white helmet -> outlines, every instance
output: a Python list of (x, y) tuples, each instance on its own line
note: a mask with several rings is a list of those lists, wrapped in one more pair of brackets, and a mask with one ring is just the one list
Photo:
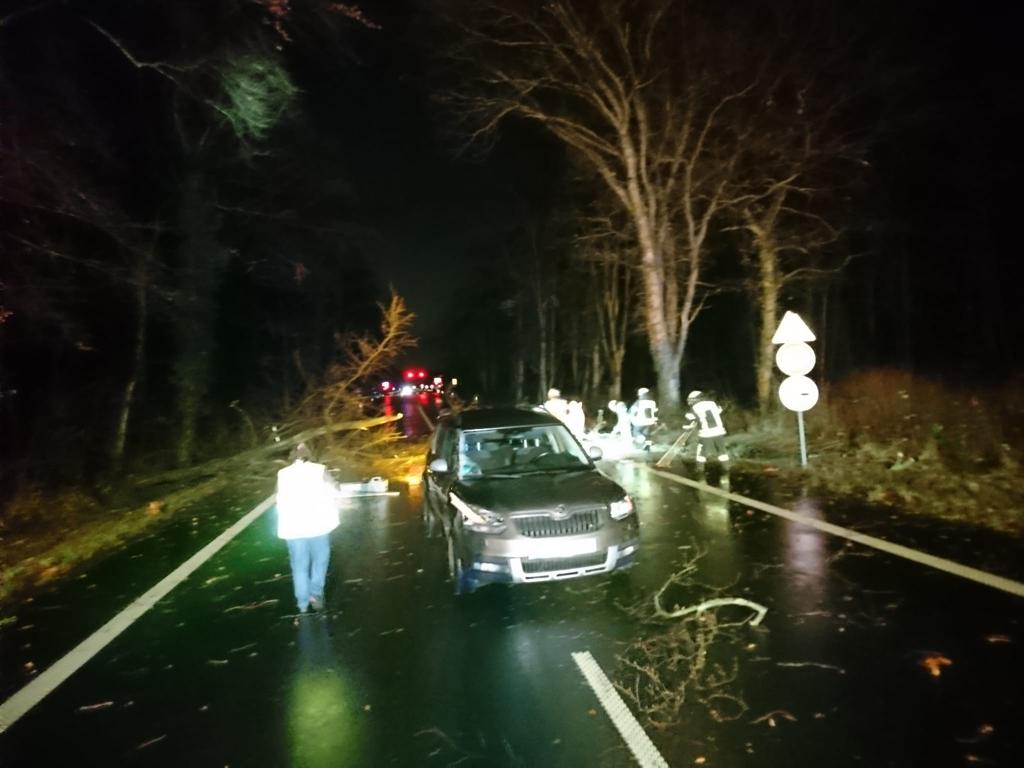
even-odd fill
[(703, 398), (703, 393), (698, 390), (694, 390), (689, 393), (687, 397), (687, 403), (692, 406)]
[(555, 388), (550, 388), (547, 393), (548, 399), (553, 399), (561, 397), (561, 393), (559, 389)]
[(646, 395), (650, 392), (649, 388), (643, 387), (642, 387), (637, 390), (638, 397), (642, 397)]

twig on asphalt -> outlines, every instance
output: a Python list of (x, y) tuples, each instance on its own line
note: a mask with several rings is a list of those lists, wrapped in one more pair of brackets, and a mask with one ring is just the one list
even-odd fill
[(663, 618), (675, 619), (691, 614), (701, 614), (706, 611), (725, 606), (732, 605), (749, 608), (757, 614), (748, 622), (752, 626), (758, 626), (767, 612), (767, 607), (746, 599), (738, 597), (715, 598), (704, 601), (698, 604), (666, 612), (660, 605), (660, 597), (665, 588), (664, 585), (654, 597), (656, 613)]
[(224, 612), (229, 612), (243, 610), (252, 610), (264, 607), (276, 605), (280, 600), (275, 598), (243, 605), (232, 606), (225, 609)]
[(114, 705), (114, 701), (105, 701), (90, 705), (85, 705), (78, 707), (76, 711), (79, 712), (85, 713), (97, 711), (109, 708)]
[(831, 670), (837, 672), (838, 674), (845, 675), (846, 671), (844, 668), (834, 665), (816, 662), (777, 662), (777, 666), (782, 667), (796, 668), (809, 667)]
[(751, 721), (752, 724), (758, 724), (765, 721), (771, 727), (776, 727), (775, 717), (777, 716), (792, 722), (797, 722), (798, 718), (788, 711), (779, 709), (780, 710), (774, 710)]
[(140, 744), (135, 748), (138, 750), (142, 750), (162, 741), (167, 738), (166, 734), (148, 740)]

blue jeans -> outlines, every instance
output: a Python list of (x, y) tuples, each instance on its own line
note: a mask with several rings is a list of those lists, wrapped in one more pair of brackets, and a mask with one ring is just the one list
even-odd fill
[(326, 575), (330, 557), (329, 533), (320, 536), (287, 540), (296, 602), (300, 612), (307, 610), (311, 596), (323, 599)]

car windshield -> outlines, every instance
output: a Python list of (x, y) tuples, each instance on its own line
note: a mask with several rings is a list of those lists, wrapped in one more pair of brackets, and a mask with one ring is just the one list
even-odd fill
[(536, 425), (525, 427), (511, 427), (466, 431), (460, 434), (458, 450), (458, 473), (460, 478), (488, 476), (506, 476), (556, 470), (578, 469), (591, 466), (590, 459), (565, 426), (561, 425)]

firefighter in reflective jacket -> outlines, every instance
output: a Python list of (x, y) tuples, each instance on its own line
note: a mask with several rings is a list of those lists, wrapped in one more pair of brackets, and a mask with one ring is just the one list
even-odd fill
[(691, 391), (687, 397), (687, 403), (691, 409), (685, 414), (686, 423), (683, 428), (691, 432), (696, 428), (698, 440), (696, 462), (705, 463), (708, 456), (717, 457), (718, 462), (727, 462), (729, 458), (722, 438), (727, 434), (721, 417), (722, 409), (712, 400), (704, 397), (701, 391)]
[(642, 387), (637, 390), (637, 399), (630, 407), (628, 413), (631, 423), (634, 440), (637, 446), (648, 450), (651, 445), (650, 434), (658, 419), (657, 415), (658, 411), (656, 401), (650, 397), (650, 389)]

